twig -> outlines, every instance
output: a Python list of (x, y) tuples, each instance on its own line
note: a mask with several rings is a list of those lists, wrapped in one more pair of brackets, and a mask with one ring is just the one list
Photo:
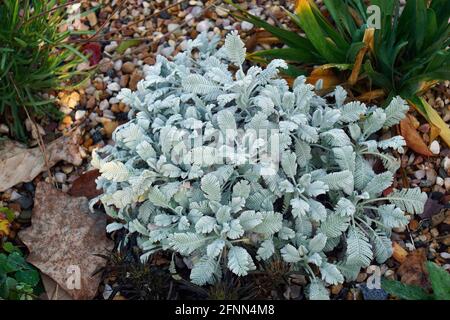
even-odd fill
[(116, 7), (111, 14), (103, 23), (95, 33), (86, 40), (90, 41), (97, 36), (104, 27), (110, 22), (112, 18), (122, 7), (127, 1), (128, 0), (122, 0)]

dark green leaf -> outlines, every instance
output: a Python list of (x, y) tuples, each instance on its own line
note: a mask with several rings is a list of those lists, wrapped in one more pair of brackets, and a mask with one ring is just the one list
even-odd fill
[(15, 273), (15, 277), (18, 282), (21, 282), (29, 285), (33, 287), (37, 285), (39, 281), (39, 274), (36, 270), (32, 269), (28, 269), (30, 270), (21, 270)]
[(450, 274), (445, 270), (434, 263), (429, 261), (426, 263), (430, 281), (432, 286), (435, 299), (440, 300), (450, 300)]
[(390, 294), (401, 299), (408, 300), (429, 300), (433, 297), (425, 291), (425, 290), (421, 288), (416, 286), (406, 285), (398, 281), (383, 278), (382, 281), (382, 288)]

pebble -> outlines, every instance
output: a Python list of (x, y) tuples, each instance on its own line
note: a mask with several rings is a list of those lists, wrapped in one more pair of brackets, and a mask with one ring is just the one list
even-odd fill
[(366, 284), (362, 285), (361, 284), (360, 288), (364, 298), (364, 300), (386, 300), (388, 296), (388, 293), (383, 289), (382, 288), (378, 289), (369, 289)]
[(426, 170), (424, 170), (420, 169), (422, 170), (417, 170), (414, 174), (416, 178), (420, 180), (424, 178), (426, 174), (425, 171)]
[(199, 32), (203, 32), (207, 31), (212, 27), (212, 23), (208, 20), (203, 20), (197, 24), (196, 29)]
[(175, 23), (170, 23), (167, 27), (168, 32), (172, 33), (173, 32), (178, 29), (180, 25)]
[(33, 183), (31, 182), (27, 182), (23, 184), (24, 187), (26, 191), (31, 192), (29, 193), (34, 193), (35, 189), (35, 187)]
[(77, 110), (75, 114), (75, 120), (80, 120), (84, 118), (86, 114), (86, 111), (84, 110)]
[(174, 47), (168, 46), (166, 47), (164, 47), (160, 52), (160, 54), (166, 57), (172, 56), (171, 55), (173, 52), (174, 51)]
[(131, 62), (125, 62), (122, 67), (121, 69), (124, 74), (129, 74), (133, 73), (133, 72), (135, 69), (135, 65)]
[(74, 168), (72, 165), (63, 165), (61, 168), (62, 171), (66, 174), (68, 174), (72, 172)]
[(21, 209), (26, 210), (31, 209), (31, 208), (34, 204), (33, 198), (27, 195), (21, 195), (19, 199), (17, 199), (17, 201), (21, 207)]
[(121, 70), (123, 64), (122, 60), (117, 60), (116, 62), (115, 60), (114, 66), (114, 70), (119, 71)]
[(62, 172), (56, 172), (54, 175), (55, 179), (58, 183), (62, 183), (61, 184), (65, 182), (67, 178), (66, 174)]
[(119, 82), (119, 85), (123, 88), (127, 87), (128, 81), (129, 83), (130, 75), (122, 75)]
[(110, 91), (116, 92), (120, 91), (121, 88), (119, 84), (115, 82), (110, 82), (112, 83), (108, 84), (107, 89), (112, 90)]
[(440, 146), (438, 142), (439, 141), (434, 140), (431, 144), (430, 146), (430, 150), (433, 154), (438, 155), (440, 152)]
[(242, 30), (247, 31), (251, 30), (254, 26), (253, 24), (246, 21), (243, 21), (241, 24), (241, 26)]
[(118, 46), (117, 42), (116, 41), (112, 41), (111, 43), (105, 46), (104, 50), (109, 53), (113, 52)]
[(86, 107), (87, 109), (91, 109), (95, 107), (96, 103), (96, 101), (95, 97), (91, 96), (86, 103)]
[(0, 134), (7, 134), (9, 133), (9, 129), (7, 125), (5, 124), (0, 124)]
[(450, 159), (449, 157), (445, 157), (443, 161), (443, 166), (446, 171), (449, 171), (450, 169)]
[(442, 258), (446, 259), (450, 259), (450, 253), (445, 252), (441, 252), (440, 254)]
[(215, 10), (218, 16), (223, 17), (227, 17), (228, 15), (228, 11), (221, 7), (216, 7), (216, 10)]
[(443, 186), (444, 184), (444, 179), (442, 179), (442, 178), (438, 176), (437, 178), (436, 176), (436, 184), (440, 186)]
[[(102, 59), (99, 63), (99, 68), (100, 72), (105, 73), (110, 69), (113, 68), (114, 64), (110, 59), (106, 58), (104, 59)], [(96, 88), (98, 89), (97, 86)]]
[(444, 179), (444, 185), (446, 190), (449, 191), (450, 191), (450, 177), (448, 177)]
[(128, 85), (131, 90), (136, 90), (137, 88), (137, 84), (142, 78), (141, 74), (135, 70), (132, 75), (131, 74), (130, 80)]
[(104, 99), (106, 100), (102, 100), (99, 105), (100, 110), (102, 110), (103, 111), (108, 109), (109, 108), (109, 104), (108, 100)]

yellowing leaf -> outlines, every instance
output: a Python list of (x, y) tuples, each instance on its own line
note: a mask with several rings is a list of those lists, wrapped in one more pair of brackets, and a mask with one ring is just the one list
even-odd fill
[(350, 77), (348, 81), (350, 85), (355, 85), (358, 80), (358, 78), (364, 57), (370, 47), (371, 52), (372, 50), (373, 52), (374, 44), (374, 33), (375, 29), (373, 28), (367, 28), (365, 31), (363, 41), (365, 45), (361, 48), (356, 57), (352, 72)]
[(8, 236), (10, 233), (10, 228), (9, 230), (10, 224), (10, 223), (6, 218), (4, 219), (0, 217), (0, 234), (3, 235)]
[(436, 127), (440, 130), (439, 134), (443, 141), (450, 147), (450, 130), (449, 125), (445, 123), (438, 113), (422, 98), (418, 98), (417, 103), (415, 103), (409, 100), (408, 101), (421, 115), (425, 117), (425, 118), (431, 125)]

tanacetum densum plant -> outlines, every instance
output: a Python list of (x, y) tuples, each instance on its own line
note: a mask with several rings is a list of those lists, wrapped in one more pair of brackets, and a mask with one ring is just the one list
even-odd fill
[[(328, 98), (316, 96), (312, 87), (301, 77), (296, 80), (291, 91), (285, 81), (277, 76), (278, 69), (287, 67), (283, 60), (274, 60), (264, 69), (254, 66), (244, 70), (245, 51), (244, 44), (235, 32), (227, 36), (223, 47), (216, 49), (219, 38), (209, 40), (205, 33), (189, 42), (185, 51), (176, 55), (172, 62), (159, 55), (155, 65), (145, 67), (145, 77), (134, 92), (124, 88), (117, 97), (131, 107), (129, 122), (117, 128), (113, 136), (115, 144), (93, 153), (92, 165), (102, 172), (96, 183), (105, 191), (100, 198), (108, 213), (119, 221), (108, 225), (108, 232), (126, 227), (129, 234), (137, 233), (144, 261), (157, 250), (169, 250), (184, 256), (192, 267), (190, 278), (195, 284), (202, 285), (218, 281), (225, 267), (241, 277), (256, 269), (257, 261), (280, 256), (296, 270), (306, 273), (311, 281), (308, 290), (310, 299), (328, 299), (327, 284), (336, 284), (356, 277), (360, 269), (369, 265), (373, 259), (382, 264), (391, 254), (390, 229), (408, 224), (407, 214), (421, 213), (426, 197), (419, 189), (395, 190), (387, 196), (380, 196), (392, 183), (394, 174), (399, 167), (397, 160), (383, 151), (391, 148), (401, 152), (405, 142), (399, 135), (384, 141), (373, 140), (373, 134), (382, 128), (397, 124), (403, 117), (408, 108), (403, 99), (395, 98), (385, 110), (356, 102), (346, 103), (346, 92), (340, 87)], [(375, 174), (369, 161), (374, 158), (381, 158), (387, 171)], [(342, 251), (339, 261), (326, 255), (334, 249)]]

